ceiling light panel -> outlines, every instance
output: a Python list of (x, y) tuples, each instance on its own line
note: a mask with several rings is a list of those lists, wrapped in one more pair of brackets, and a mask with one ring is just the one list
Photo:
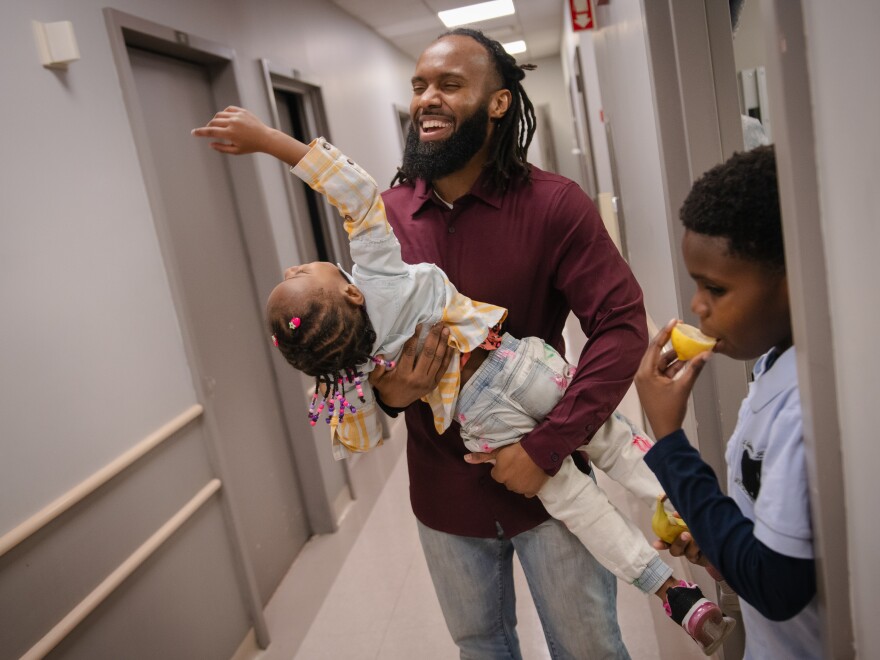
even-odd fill
[(446, 27), (455, 27), (461, 25), (476, 23), (503, 16), (514, 14), (515, 11), (512, 0), (493, 0), (491, 1), (465, 6), (459, 8), (438, 12), (439, 17)]
[(527, 50), (526, 42), (523, 40), (517, 40), (511, 42), (503, 43), (502, 45), (506, 52), (512, 55), (524, 52)]

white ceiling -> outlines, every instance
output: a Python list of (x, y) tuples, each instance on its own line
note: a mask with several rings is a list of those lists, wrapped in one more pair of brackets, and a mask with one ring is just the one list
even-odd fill
[[(371, 27), (382, 36), (416, 60), (426, 46), (447, 29), (437, 16), (437, 12), (475, 3), (480, 0), (333, 0), (334, 4)], [(564, 3), (559, 0), (513, 0), (516, 14), (475, 24), (470, 26), (481, 30), (489, 36), (503, 43), (522, 39), (526, 41), (528, 51), (515, 55), (519, 63), (559, 54), (563, 21)]]

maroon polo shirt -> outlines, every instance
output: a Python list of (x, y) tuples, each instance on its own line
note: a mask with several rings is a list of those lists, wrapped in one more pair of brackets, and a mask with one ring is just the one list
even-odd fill
[[(394, 187), (383, 194), (388, 218), (401, 244), (403, 258), (407, 263), (430, 262), (441, 267), (458, 290), (471, 298), (508, 308), (509, 313), (503, 329), (516, 337), (539, 336), (564, 354), (562, 331), (570, 310), (576, 314), (589, 341), (580, 357), (575, 377), (563, 398), (551, 414), (520, 442), (531, 458), (552, 476), (564, 458), (586, 442), (610, 415), (627, 391), (647, 344), (647, 329), (641, 289), (606, 231), (594, 204), (578, 185), (564, 177), (532, 168), (531, 183), (521, 182), (502, 194), (486, 185), (486, 176), (480, 178), (469, 193), (455, 201), (452, 210), (442, 203), (424, 181)], [(456, 423), (442, 435), (435, 433), (430, 406), (418, 401), (406, 409), (411, 504), (416, 517), (426, 526), (452, 534), (494, 538), (498, 521), (508, 537), (523, 532), (546, 520), (548, 516), (538, 498), (527, 498), (511, 492), (490, 477), (491, 465), (469, 465), (462, 459), (466, 452)]]

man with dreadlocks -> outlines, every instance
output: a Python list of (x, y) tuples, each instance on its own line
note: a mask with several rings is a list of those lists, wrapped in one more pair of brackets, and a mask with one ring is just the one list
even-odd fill
[(516, 337), (538, 336), (563, 354), (562, 330), (570, 311), (577, 316), (588, 339), (567, 392), (553, 411), (521, 441), (492, 453), (495, 465), (473, 464), (483, 459), (475, 454), (467, 461), (455, 426), (438, 436), (429, 407), (415, 400), (435, 385), (401, 365), (391, 371), (378, 367), (370, 376), (384, 407), (406, 408), (411, 501), (429, 568), (449, 630), (465, 658), (519, 658), (511, 559), (515, 550), (525, 571), (553, 658), (628, 657), (616, 620), (616, 581), (565, 527), (549, 516), (536, 494), (570, 454), (587, 470), (575, 449), (590, 440), (612, 413), (628, 389), (648, 341), (641, 289), (609, 237), (592, 202), (575, 183), (527, 164), (526, 155), (535, 127), (535, 111), (521, 83), (529, 66), (520, 66), (497, 42), (474, 30), (458, 29), (439, 37), (420, 55), (412, 81), (411, 127), (397, 184), (383, 194), (388, 219), (402, 246), (403, 261), (437, 263), (463, 294), (507, 308), (506, 330)]
[[(313, 426), (322, 418), (329, 424), (334, 456), (340, 459), (381, 445), (382, 435), (371, 384), (362, 379), (377, 364), (392, 370), (395, 362), (378, 356), (378, 352), (398, 358), (403, 345), (419, 324), (430, 324), (440, 319), (447, 326), (445, 337), (453, 355), (437, 387), (424, 398), (431, 407), (435, 432), (442, 435), (457, 421), (461, 438), (468, 450), (484, 454), (518, 441), (547, 416), (563, 396), (575, 371), (558, 352), (537, 337), (517, 339), (499, 330), (507, 311), (463, 296), (434, 263), (404, 264), (374, 179), (321, 137), (308, 146), (288, 135), (266, 126), (247, 110), (231, 106), (216, 114), (206, 127), (192, 131), (197, 135), (223, 139), (210, 145), (224, 153), (268, 152), (289, 164), (292, 172), (328, 199), (344, 219), (354, 265), (351, 276), (329, 262), (317, 262), (289, 268), (268, 298), (267, 313), (273, 342), (291, 365), (317, 379), (308, 415)], [(537, 495), (552, 516), (563, 523), (606, 569), (645, 592), (654, 594), (667, 606), (667, 612), (697, 641), (708, 656), (723, 641), (733, 624), (696, 587), (676, 579), (636, 526), (619, 513), (596, 483), (567, 456), (556, 475), (548, 479)], [(643, 460), (651, 441), (616, 412), (582, 449), (594, 464), (652, 507), (662, 488)]]

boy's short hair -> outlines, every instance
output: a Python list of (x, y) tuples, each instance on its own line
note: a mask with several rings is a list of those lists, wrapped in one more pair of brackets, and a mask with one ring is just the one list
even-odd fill
[(762, 263), (774, 270), (785, 271), (785, 261), (774, 147), (769, 145), (733, 155), (728, 161), (709, 170), (696, 181), (681, 208), (680, 217), (686, 229), (700, 234), (727, 238), (730, 254), (739, 258)]

